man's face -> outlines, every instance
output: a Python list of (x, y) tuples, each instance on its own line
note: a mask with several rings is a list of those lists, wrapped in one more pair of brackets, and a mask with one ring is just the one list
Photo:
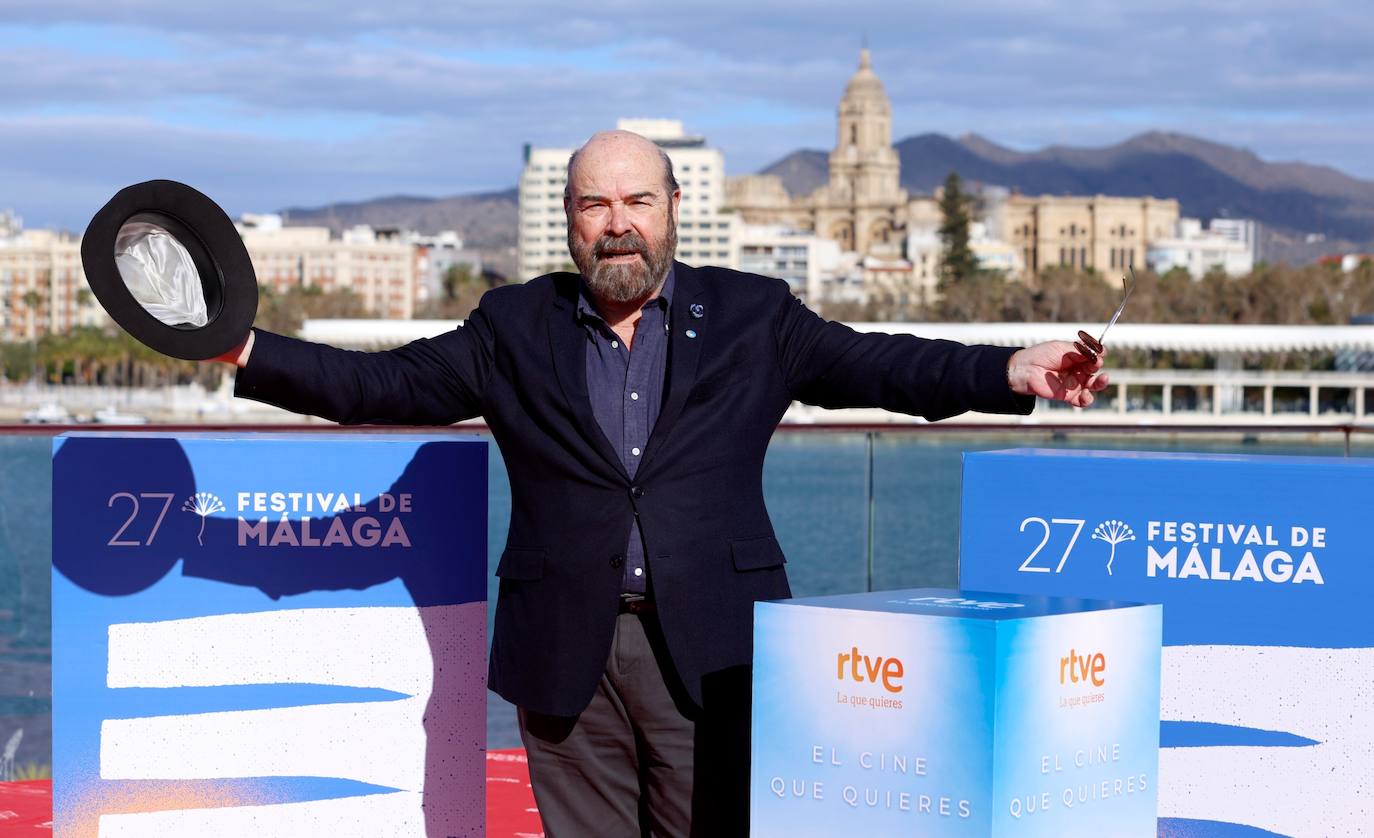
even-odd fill
[(676, 224), (680, 193), (668, 194), (664, 166), (655, 146), (640, 137), (611, 136), (593, 138), (579, 154), (570, 176), (567, 204), (569, 250), (589, 289), (597, 299), (624, 304), (644, 297), (656, 289), (666, 275), (676, 249)]

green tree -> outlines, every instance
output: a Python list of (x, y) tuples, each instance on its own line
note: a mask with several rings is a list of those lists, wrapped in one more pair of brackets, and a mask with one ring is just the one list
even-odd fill
[(294, 335), (299, 331), (306, 318), (374, 318), (376, 314), (368, 311), (361, 297), (350, 289), (324, 291), (317, 287), (294, 286), (283, 292), (277, 292), (269, 286), (259, 284), (259, 303), (255, 324), (270, 331)]
[(37, 315), (44, 299), (36, 290), (29, 290), (22, 295), (21, 300), (28, 313), (28, 329), (31, 344), (36, 343), (37, 325)]
[(1094, 322), (1106, 317), (1119, 302), (1120, 292), (1094, 274), (1081, 273), (1065, 266), (1057, 266), (1043, 270), (1029, 281), (1032, 308), (1028, 318), (1035, 321), (1050, 322)]
[(972, 198), (963, 191), (961, 179), (956, 171), (951, 171), (945, 181), (939, 201), (942, 219), (938, 232), (943, 246), (940, 283), (941, 290), (972, 277), (978, 270), (977, 261), (969, 247)]
[(415, 316), (420, 319), (466, 319), (477, 306), (483, 294), (492, 288), (504, 283), (500, 278), (482, 273), (474, 273), (470, 265), (458, 263), (447, 268), (441, 282), (442, 297), (428, 301), (416, 311)]

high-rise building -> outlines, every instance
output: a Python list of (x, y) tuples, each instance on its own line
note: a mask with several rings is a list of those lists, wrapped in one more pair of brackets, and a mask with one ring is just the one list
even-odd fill
[[(680, 120), (620, 119), (616, 128), (639, 134), (659, 145), (669, 156), (681, 190), (677, 258), (689, 264), (735, 265), (738, 218), (720, 211), (725, 192), (724, 159), (720, 150), (710, 147), (702, 137), (686, 135)], [(522, 281), (559, 270), (575, 270), (567, 247), (567, 230), (563, 199), (567, 181), (567, 164), (573, 148), (526, 148), (519, 186), (518, 275)]]

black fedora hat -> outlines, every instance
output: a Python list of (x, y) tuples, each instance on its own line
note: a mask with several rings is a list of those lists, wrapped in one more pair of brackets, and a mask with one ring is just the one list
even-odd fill
[(232, 221), (214, 201), (187, 185), (170, 180), (152, 180), (121, 189), (92, 219), (82, 240), (81, 253), (86, 278), (96, 298), (118, 325), (139, 341), (162, 354), (189, 360), (205, 360), (222, 355), (240, 344), (249, 332), (257, 309), (258, 293), (256, 278), (247, 250)]

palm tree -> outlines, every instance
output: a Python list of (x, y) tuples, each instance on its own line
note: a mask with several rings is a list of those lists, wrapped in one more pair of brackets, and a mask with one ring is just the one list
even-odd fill
[[(27, 327), (30, 351), (31, 356), (35, 364), (37, 363), (37, 329), (36, 314), (43, 301), (42, 296), (35, 290), (29, 290), (22, 295), (21, 301), (27, 311)], [(37, 368), (30, 368), (30, 375), (37, 375)]]
[(31, 290), (26, 292), (22, 295), (21, 300), (28, 313), (27, 328), (31, 345), (36, 342), (37, 325), (35, 316), (43, 301), (42, 296), (35, 290)]

